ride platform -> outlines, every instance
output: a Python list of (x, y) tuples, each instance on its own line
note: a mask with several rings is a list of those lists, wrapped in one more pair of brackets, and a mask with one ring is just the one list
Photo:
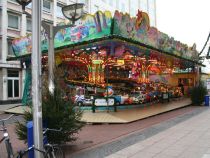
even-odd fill
[[(188, 106), (192, 103), (191, 102), (190, 98), (180, 98), (182, 99), (175, 100), (168, 102), (160, 103), (151, 103), (144, 105), (132, 107), (132, 105), (127, 105), (126, 107), (122, 108), (117, 108), (117, 112), (115, 112), (111, 109), (103, 110), (96, 110), (95, 114), (91, 111), (84, 111), (83, 115), (82, 120), (88, 123), (96, 124), (101, 123), (127, 123), (150, 117), (156, 115), (173, 110), (187, 106)], [(126, 108), (127, 106), (127, 110)]]

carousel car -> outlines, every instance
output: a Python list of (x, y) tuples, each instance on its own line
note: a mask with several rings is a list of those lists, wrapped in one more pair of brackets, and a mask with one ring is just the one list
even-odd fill
[(133, 103), (137, 103), (135, 104), (141, 103), (141, 104), (145, 102), (146, 100), (146, 95), (141, 91), (136, 91), (138, 92), (133, 92), (131, 93), (131, 97), (133, 101)]
[(83, 105), (87, 106), (91, 106), (93, 103), (93, 98), (89, 97), (84, 97), (84, 95), (80, 95), (82, 96), (75, 96), (75, 98), (74, 103), (78, 106), (85, 106)]

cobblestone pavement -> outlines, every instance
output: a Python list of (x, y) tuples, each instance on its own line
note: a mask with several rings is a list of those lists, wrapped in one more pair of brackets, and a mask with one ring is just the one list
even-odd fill
[[(99, 157), (100, 158), (107, 156), (132, 145), (140, 141), (143, 141), (167, 129), (176, 125), (181, 122), (186, 120), (206, 110), (206, 107), (189, 106), (184, 108), (179, 109), (158, 115), (145, 119), (130, 123), (126, 124), (105, 124), (87, 125), (80, 131), (78, 135), (78, 139), (75, 143), (69, 144), (65, 147), (66, 158), (75, 157), (95, 158)], [(10, 124), (13, 122), (9, 122), (11, 123), (7, 126), (8, 128), (14, 150), (15, 151), (25, 148), (24, 143), (18, 140), (16, 135), (14, 131), (14, 124)], [(6, 153), (3, 144), (0, 144), (0, 155), (4, 158)], [(0, 119), (8, 116), (8, 114), (1, 114)], [(21, 117), (17, 118), (21, 120)], [(0, 137), (1, 139), (1, 132)]]

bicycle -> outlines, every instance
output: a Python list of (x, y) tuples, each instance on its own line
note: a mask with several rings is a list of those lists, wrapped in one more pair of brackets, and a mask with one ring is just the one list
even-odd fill
[[(35, 150), (42, 153), (44, 157), (45, 158), (64, 158), (64, 154), (62, 150), (58, 144), (54, 144), (46, 143), (48, 144), (44, 144), (44, 150), (41, 150), (34, 147), (34, 145), (31, 147), (30, 147), (23, 151), (19, 151), (17, 157), (15, 158), (26, 158), (28, 153), (30, 152), (28, 151)], [(44, 139), (46, 138), (46, 133), (49, 131), (59, 132), (63, 129), (56, 130), (58, 129), (52, 129), (46, 128), (43, 133)]]
[(14, 158), (13, 149), (11, 144), (9, 135), (7, 129), (7, 127), (5, 125), (5, 121), (9, 120), (13, 115), (14, 117), (14, 114), (13, 114), (8, 117), (4, 119), (1, 119), (0, 122), (2, 122), (2, 129), (0, 129), (0, 131), (3, 131), (3, 136), (0, 141), (1, 144), (4, 140), (6, 148), (7, 152), (7, 157), (10, 158)]

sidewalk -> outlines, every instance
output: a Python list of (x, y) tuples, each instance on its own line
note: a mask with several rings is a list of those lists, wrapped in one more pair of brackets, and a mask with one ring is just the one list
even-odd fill
[[(176, 136), (181, 139), (181, 135), (188, 137), (187, 134), (191, 135), (196, 135), (196, 133), (193, 133), (193, 127), (198, 127), (203, 123), (203, 129), (206, 125), (210, 128), (209, 119), (210, 116), (207, 116), (203, 121), (201, 117), (197, 118), (199, 116), (203, 116), (203, 114), (210, 115), (210, 112), (209, 107), (199, 106), (189, 106), (158, 115), (157, 115), (141, 120), (126, 124), (104, 124), (86, 125), (78, 134), (78, 139), (76, 142), (68, 144), (65, 149), (66, 158), (102, 158), (111, 154), (115, 154), (111, 156), (126, 157), (130, 156), (125, 154), (121, 155), (120, 150), (124, 151), (127, 147), (131, 150), (130, 154), (134, 155), (142, 150), (146, 150), (148, 148), (150, 154), (150, 149), (155, 145), (159, 147), (153, 150), (162, 149), (162, 150), (168, 147), (167, 141), (172, 141), (170, 135), (172, 133), (172, 138)], [(24, 143), (18, 139), (14, 131), (15, 126), (16, 125), (12, 124), (7, 125), (14, 151), (17, 151), (25, 148)], [(185, 130), (185, 125), (180, 126), (183, 128), (180, 135), (177, 128), (176, 133), (174, 128), (179, 126), (182, 122), (188, 125), (188, 119), (193, 119), (195, 120), (190, 122), (196, 122), (198, 118), (201, 122), (197, 123), (192, 127), (187, 130), (192, 131), (187, 133)], [(0, 155), (6, 158), (6, 152), (4, 144), (0, 144)], [(133, 146), (133, 144), (142, 143), (143, 142), (142, 148)], [(0, 118), (6, 118), (9, 114), (1, 114)], [(159, 141), (165, 143), (165, 146), (157, 143)], [(171, 129), (174, 131), (164, 134), (167, 131)], [(140, 156), (137, 154), (137, 157), (148, 157), (146, 156)], [(205, 141), (210, 142), (210, 138)], [(191, 158), (191, 156), (186, 156), (186, 158)], [(168, 155), (165, 157), (174, 157)], [(201, 134), (204, 136), (205, 131)], [(207, 143), (203, 144), (207, 146)], [(204, 152), (203, 154), (208, 153)]]
[(210, 158), (210, 108), (207, 108), (204, 112), (172, 127), (151, 137), (121, 150), (117, 152), (106, 157), (107, 158), (140, 158), (138, 157), (147, 158)]
[(15, 107), (17, 107), (21, 105), (21, 103), (17, 104), (10, 104), (0, 105), (0, 114), (4, 113), (6, 110), (11, 109)]
[[(136, 132), (140, 138), (141, 136), (145, 139), (153, 135), (173, 126), (182, 121), (184, 116), (188, 116), (184, 118), (185, 120), (196, 115), (201, 111), (205, 110), (207, 108), (203, 107), (192, 106), (188, 106), (183, 108), (175, 110), (141, 120), (126, 124), (104, 124), (86, 125), (78, 134), (78, 140), (75, 142), (69, 143), (69, 145), (65, 147), (66, 158), (71, 157), (95, 158), (96, 157), (101, 158), (116, 152), (128, 146), (136, 143), (140, 140), (136, 136)], [(25, 146), (22, 141), (18, 140), (17, 136), (14, 131), (15, 125), (11, 123), (7, 125), (13, 147), (15, 152), (25, 148)], [(6, 157), (6, 152), (5, 147), (3, 142), (0, 146), (0, 153), (1, 157)], [(161, 126), (158, 130), (153, 128), (154, 126), (166, 121), (168, 126)], [(0, 119), (8, 117), (11, 114), (1, 114)], [(172, 120), (178, 117), (178, 118), (182, 118), (178, 121), (173, 121), (169, 124), (167, 120)], [(143, 131), (146, 130), (146, 135), (142, 134), (139, 135), (139, 132)], [(152, 132), (149, 131), (150, 127), (153, 127)], [(109, 151), (108, 154), (102, 151)], [(0, 138), (2, 135), (0, 131)], [(119, 143), (123, 141), (123, 144)], [(99, 153), (100, 151), (101, 155)]]

